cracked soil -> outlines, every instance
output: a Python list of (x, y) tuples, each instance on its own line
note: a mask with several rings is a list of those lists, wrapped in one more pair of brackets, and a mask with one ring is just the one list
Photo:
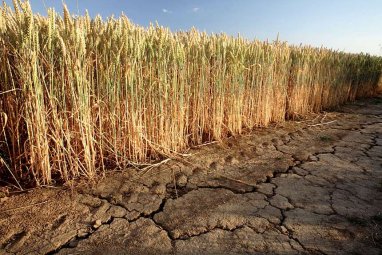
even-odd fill
[(35, 189), (22, 193), (0, 198), (0, 254), (233, 254), (382, 254), (382, 97), (350, 103), (333, 112), (313, 116), (308, 120), (290, 121), (264, 129), (256, 129), (245, 135), (230, 138), (220, 143), (194, 148), (188, 152), (191, 156), (170, 161), (148, 171), (143, 172), (132, 168), (121, 172), (111, 172), (95, 183), (79, 183), (70, 188)]

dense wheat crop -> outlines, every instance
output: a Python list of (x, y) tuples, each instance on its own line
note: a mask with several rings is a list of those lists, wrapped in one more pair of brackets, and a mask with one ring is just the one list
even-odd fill
[(48, 184), (55, 180), (66, 181), (79, 176), (93, 177), (97, 173), (106, 169), (146, 163), (183, 150), (188, 146), (222, 138), (256, 126), (263, 126), (335, 106), (358, 97), (371, 96), (376, 93), (382, 67), (380, 58), (362, 54), (356, 55), (319, 48), (289, 46), (285, 43), (250, 41), (243, 38), (224, 35), (208, 35), (195, 30), (174, 33), (158, 25), (145, 28), (132, 24), (127, 17), (113, 18), (103, 21), (99, 16), (92, 20), (89, 15), (73, 18), (65, 7), (62, 17), (51, 8), (47, 17), (33, 14), (28, 2), (15, 1), (12, 9), (4, 4), (0, 11), (0, 177), (9, 176), (13, 182), (31, 180), (36, 185)]

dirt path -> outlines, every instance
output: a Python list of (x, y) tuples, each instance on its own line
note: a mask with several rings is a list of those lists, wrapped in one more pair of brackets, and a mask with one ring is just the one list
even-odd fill
[(132, 169), (119, 173), (111, 173), (92, 187), (81, 185), (76, 190), (54, 189), (41, 189), (1, 199), (0, 206), (0, 254), (248, 254), (382, 254), (382, 98), (376, 98), (345, 106), (339, 111), (313, 117), (310, 121), (298, 122), (288, 122), (279, 127), (257, 130), (249, 135), (228, 139), (224, 145), (215, 144), (189, 150), (192, 156), (170, 161), (159, 167), (142, 173)]

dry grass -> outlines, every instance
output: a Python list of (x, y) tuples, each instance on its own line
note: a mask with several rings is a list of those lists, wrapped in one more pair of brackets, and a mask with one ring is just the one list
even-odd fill
[(382, 62), (380, 58), (362, 54), (357, 55), (305, 46), (293, 47), (281, 42), (250, 41), (240, 37), (232, 37), (222, 34), (209, 36), (195, 30), (173, 33), (166, 28), (155, 25), (146, 29), (131, 23), (127, 17), (102, 21), (100, 17), (92, 19), (88, 16), (73, 18), (65, 7), (63, 18), (53, 10), (49, 10), (48, 18), (34, 15), (28, 2), (14, 1), (14, 10), (4, 5), (0, 10), (0, 110), (0, 156), (9, 169), (0, 168), (0, 176), (8, 175), (9, 170), (19, 182), (32, 179), (35, 185), (49, 184), (54, 180), (67, 181), (79, 176), (92, 177), (108, 168), (124, 167), (130, 164), (146, 163), (195, 145), (223, 138), (228, 135), (241, 133), (245, 128), (260, 126), (336, 106), (346, 101), (375, 94), (378, 88)]

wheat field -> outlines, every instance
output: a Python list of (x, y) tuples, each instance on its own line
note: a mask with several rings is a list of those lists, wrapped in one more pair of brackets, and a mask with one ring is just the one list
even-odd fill
[(33, 14), (29, 2), (14, 1), (12, 8), (3, 4), (0, 10), (0, 178), (18, 184), (46, 185), (56, 181), (68, 181), (81, 176), (91, 178), (108, 169), (122, 168), (133, 165), (138, 167), (183, 151), (190, 146), (224, 138), (257, 127), (265, 127), (271, 123), (302, 117), (310, 113), (332, 108), (356, 98), (374, 96), (381, 88), (382, 58), (365, 54), (351, 54), (328, 49), (305, 46), (293, 46), (281, 41), (265, 42), (220, 34), (210, 35), (193, 29), (187, 32), (172, 32), (167, 28), (155, 24), (145, 28), (134, 24), (125, 16), (103, 20), (99, 15), (93, 19), (88, 15), (73, 17), (64, 5), (62, 16), (50, 8), (46, 17)]

